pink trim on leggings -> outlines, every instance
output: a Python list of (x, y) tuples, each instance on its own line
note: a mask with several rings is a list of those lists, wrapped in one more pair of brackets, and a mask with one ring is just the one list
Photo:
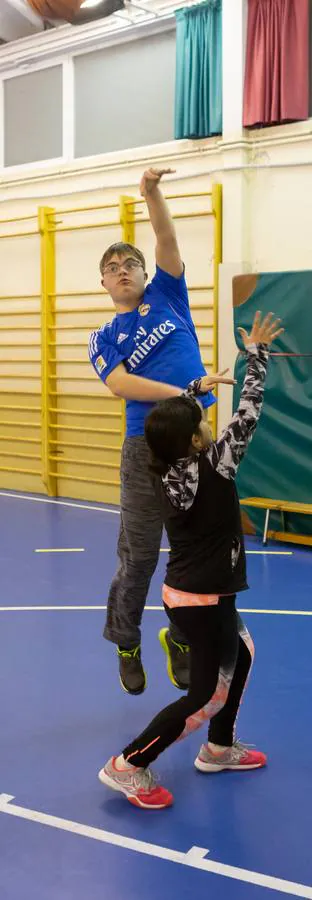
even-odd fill
[(162, 591), (162, 598), (164, 603), (170, 608), (192, 606), (205, 606), (218, 605), (219, 601), (219, 595), (215, 594), (199, 594), (186, 592), (172, 588), (165, 584), (164, 583)]

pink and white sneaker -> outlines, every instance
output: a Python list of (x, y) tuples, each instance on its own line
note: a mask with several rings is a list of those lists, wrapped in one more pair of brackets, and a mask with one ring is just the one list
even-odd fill
[(213, 773), (228, 769), (236, 771), (243, 770), (249, 770), (264, 767), (267, 762), (267, 758), (265, 754), (259, 751), (250, 749), (240, 741), (236, 741), (231, 748), (228, 748), (222, 752), (215, 753), (206, 745), (202, 745), (194, 764), (199, 771), (209, 773)]
[(157, 780), (149, 768), (146, 769), (132, 766), (127, 766), (123, 769), (116, 768), (116, 757), (112, 757), (98, 773), (98, 777), (101, 782), (112, 789), (123, 793), (129, 801), (129, 802), (138, 807), (146, 809), (155, 809), (159, 810), (172, 805), (173, 801), (173, 795), (163, 787), (157, 784)]

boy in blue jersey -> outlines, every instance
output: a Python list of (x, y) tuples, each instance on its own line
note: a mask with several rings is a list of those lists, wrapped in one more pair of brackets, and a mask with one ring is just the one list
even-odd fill
[[(155, 402), (176, 396), (194, 379), (206, 374), (201, 358), (198, 341), (189, 306), (187, 289), (173, 221), (159, 187), (160, 178), (173, 170), (149, 169), (143, 176), (140, 186), (141, 195), (145, 197), (151, 222), (156, 238), (156, 274), (148, 285), (144, 255), (130, 244), (118, 243), (106, 249), (100, 264), (103, 287), (109, 292), (116, 309), (114, 320), (90, 335), (89, 356), (97, 374), (114, 395), (126, 399), (126, 432), (121, 461), (121, 520), (118, 544), (119, 567), (110, 588), (104, 637), (118, 645), (119, 671), (122, 687), (131, 694), (141, 694), (146, 685), (146, 676), (141, 662), (140, 626), (150, 582), (158, 561), (163, 526), (160, 502), (148, 464), (148, 449), (144, 435), (144, 419)], [(171, 625), (169, 629), (162, 629), (160, 639), (167, 658), (167, 670), (173, 684), (184, 691), (189, 684), (188, 646), (179, 630)], [(211, 377), (211, 388), (218, 382), (234, 384), (221, 373)], [(209, 393), (200, 399), (205, 409), (216, 401), (213, 395)]]

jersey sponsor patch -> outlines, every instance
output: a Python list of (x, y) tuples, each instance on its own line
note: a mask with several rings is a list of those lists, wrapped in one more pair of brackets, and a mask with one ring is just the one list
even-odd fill
[(107, 366), (107, 364), (104, 359), (102, 355), (99, 355), (95, 361), (94, 365), (98, 373), (101, 374)]
[[(171, 332), (176, 330), (176, 325), (169, 320), (165, 320), (167, 321), (160, 323), (158, 327), (153, 328), (152, 332), (148, 334), (142, 326), (139, 329), (134, 339), (136, 345), (136, 349), (127, 360), (132, 370), (136, 368), (143, 359), (149, 354), (151, 350), (167, 337)], [(144, 340), (139, 342), (141, 336), (145, 338)]]

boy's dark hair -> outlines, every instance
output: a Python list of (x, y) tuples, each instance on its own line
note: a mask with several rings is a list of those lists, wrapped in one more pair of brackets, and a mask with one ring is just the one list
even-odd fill
[(128, 243), (121, 242), (117, 242), (109, 246), (107, 250), (104, 253), (99, 264), (101, 275), (103, 275), (104, 269), (114, 255), (122, 256), (123, 255), (128, 254), (138, 260), (143, 267), (145, 273), (146, 267), (145, 259), (142, 253), (139, 249), (132, 245)]
[(162, 401), (156, 405), (145, 419), (145, 437), (150, 450), (150, 470), (159, 475), (164, 475), (170, 466), (175, 464), (178, 459), (189, 456), (193, 433), (197, 433), (202, 417), (202, 411), (197, 402), (186, 396), (181, 396)]

